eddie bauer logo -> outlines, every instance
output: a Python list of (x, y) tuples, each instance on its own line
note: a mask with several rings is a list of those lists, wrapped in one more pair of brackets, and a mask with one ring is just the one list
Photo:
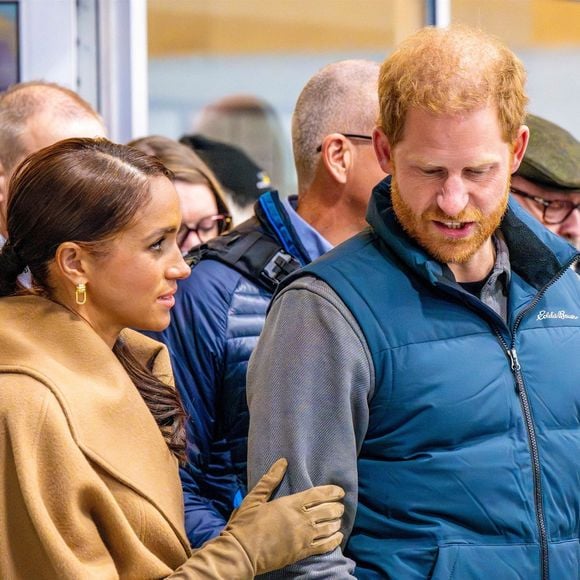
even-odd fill
[(563, 309), (557, 312), (541, 310), (537, 316), (537, 320), (552, 319), (558, 319), (562, 320), (567, 319), (571, 319), (575, 320), (578, 319), (578, 316), (573, 314), (567, 314)]

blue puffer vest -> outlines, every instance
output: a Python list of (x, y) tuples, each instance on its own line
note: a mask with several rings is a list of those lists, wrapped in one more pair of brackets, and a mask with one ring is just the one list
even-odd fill
[(403, 233), (392, 212), (388, 180), (375, 188), (368, 215), (371, 229), (350, 240), (299, 273), (312, 274), (328, 282), (354, 314), (366, 338), (375, 366), (376, 388), (370, 407), (370, 424), (358, 459), (359, 501), (355, 523), (345, 553), (356, 561), (357, 578), (404, 579), (578, 580), (580, 574), (580, 277), (569, 268), (580, 256), (573, 248), (550, 233), (512, 203), (501, 227), (510, 252), (509, 320), (506, 324), (498, 315), (455, 283), (447, 268), (434, 261)]

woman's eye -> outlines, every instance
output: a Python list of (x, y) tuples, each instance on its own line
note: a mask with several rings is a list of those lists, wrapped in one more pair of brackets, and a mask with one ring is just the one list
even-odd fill
[(199, 222), (197, 227), (197, 231), (205, 232), (209, 232), (213, 230), (216, 226), (216, 224), (214, 220), (208, 219), (204, 219)]
[(162, 237), (150, 246), (150, 249), (154, 251), (160, 251), (162, 247), (163, 242), (165, 239), (165, 237)]
[(211, 231), (214, 229), (215, 225), (215, 224), (212, 223), (211, 225), (201, 225), (197, 227), (198, 231), (201, 231), (206, 233)]

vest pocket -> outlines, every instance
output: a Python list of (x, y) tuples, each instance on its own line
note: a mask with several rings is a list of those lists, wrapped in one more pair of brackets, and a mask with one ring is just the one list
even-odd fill
[[(485, 545), (449, 544), (439, 546), (436, 562), (430, 580), (473, 580), (487, 578), (494, 580), (527, 580), (538, 576), (540, 557), (539, 546), (535, 544), (501, 545)], [(566, 578), (556, 575), (552, 578)]]
[(580, 539), (558, 542), (549, 543), (549, 557), (550, 577), (556, 579), (572, 579), (580, 578)]

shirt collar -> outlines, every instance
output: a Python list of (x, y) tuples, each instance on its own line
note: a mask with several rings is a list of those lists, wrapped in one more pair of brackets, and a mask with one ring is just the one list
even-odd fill
[(505, 283), (506, 289), (509, 285), (511, 276), (511, 269), (509, 251), (505, 240), (501, 230), (497, 230), (492, 239), (495, 246), (496, 254), (496, 258), (493, 270), (492, 275), (497, 273), (497, 275), (505, 274)]
[(311, 260), (315, 260), (333, 248), (333, 245), (329, 242), (315, 229), (298, 214), (296, 210), (298, 203), (298, 196), (290, 196), (289, 198), (282, 201), (283, 206), (287, 213), (293, 227), (298, 235), (303, 246), (307, 252)]

